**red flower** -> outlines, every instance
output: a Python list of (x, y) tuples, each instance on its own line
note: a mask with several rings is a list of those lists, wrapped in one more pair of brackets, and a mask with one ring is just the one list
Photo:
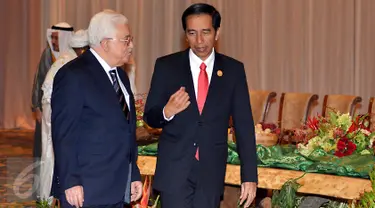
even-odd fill
[(351, 133), (357, 131), (358, 129), (362, 129), (369, 130), (369, 124), (368, 126), (369, 122), (368, 119), (369, 119), (367, 115), (358, 115), (355, 120), (352, 124), (348, 130), (348, 133)]
[(307, 136), (307, 131), (298, 129), (295, 129), (293, 132), (293, 137), (295, 141), (296, 139), (297, 143), (303, 143), (305, 144), (309, 141), (305, 141), (305, 139)]
[(272, 123), (259, 122), (261, 123), (258, 123), (262, 125), (262, 130), (265, 131), (266, 129), (270, 129), (272, 133), (279, 135), (281, 132), (280, 128), (278, 128), (276, 124)]
[(263, 131), (268, 128), (269, 129), (272, 131), (276, 129), (277, 128), (276, 124), (270, 123), (268, 123), (260, 122), (261, 126), (262, 124), (262, 129)]
[(351, 133), (357, 130), (358, 130), (358, 124), (357, 126), (356, 122), (353, 122), (349, 129), (348, 128), (348, 133)]
[(319, 120), (315, 117), (312, 118), (314, 119), (308, 118), (308, 119), (306, 123), (306, 124), (309, 128), (313, 130), (317, 130), (319, 127)]
[(280, 128), (276, 128), (274, 131), (275, 134), (279, 135), (281, 133), (281, 129)]
[(341, 129), (338, 128), (334, 130), (334, 138), (343, 138), (345, 136), (345, 132)]
[(365, 114), (367, 115), (358, 115), (356, 119), (356, 122), (357, 124), (361, 129), (370, 130), (370, 124), (369, 126), (370, 120), (370, 119), (369, 115)]
[(337, 144), (337, 148), (335, 154), (337, 157), (341, 157), (346, 156), (353, 154), (353, 153), (356, 149), (356, 145), (351, 141), (347, 138), (345, 137), (341, 139), (340, 138)]

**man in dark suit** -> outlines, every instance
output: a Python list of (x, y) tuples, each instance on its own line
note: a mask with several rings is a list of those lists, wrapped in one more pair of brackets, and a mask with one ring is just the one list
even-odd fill
[(88, 30), (89, 35), (90, 49), (76, 59), (63, 66), (55, 76), (51, 103), (52, 109), (52, 138), (56, 161), (55, 172), (59, 180), (60, 192), (60, 197), (63, 207), (124, 207), (124, 201), (128, 202), (138, 200), (142, 193), (142, 186), (139, 169), (136, 164), (137, 156), (137, 149), (135, 141), (135, 113), (134, 100), (127, 75), (121, 69), (117, 68), (127, 62), (132, 53), (133, 44), (126, 16), (111, 11), (97, 13), (91, 20)]
[(241, 204), (246, 200), (245, 207), (249, 207), (256, 194), (257, 172), (254, 126), (251, 110), (247, 83), (243, 63), (214, 51), (214, 43), (218, 40), (221, 17), (219, 13), (213, 6), (205, 4), (194, 4), (185, 10), (182, 16), (182, 23), (190, 48), (184, 51), (158, 58), (156, 62), (150, 89), (145, 108), (144, 120), (150, 126), (156, 128), (164, 128), (159, 139), (158, 155), (154, 186), (161, 194), (162, 208), (190, 207), (201, 208), (217, 208), (223, 193), (227, 156), (227, 132), (230, 115), (232, 116), (236, 131), (237, 145), (241, 163)]

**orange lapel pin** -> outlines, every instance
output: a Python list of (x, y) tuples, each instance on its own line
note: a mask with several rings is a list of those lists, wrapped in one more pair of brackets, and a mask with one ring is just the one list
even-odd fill
[(219, 77), (223, 76), (223, 74), (222, 70), (219, 70), (218, 69), (217, 74)]

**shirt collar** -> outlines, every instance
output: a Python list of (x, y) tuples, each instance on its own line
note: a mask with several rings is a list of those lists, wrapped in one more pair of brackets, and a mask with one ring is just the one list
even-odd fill
[(200, 66), (203, 61), (207, 67), (212, 65), (212, 64), (214, 61), (215, 56), (215, 52), (214, 48), (213, 48), (211, 53), (208, 58), (204, 61), (201, 60), (192, 50), (191, 48), (189, 51), (189, 57), (191, 58), (191, 62), (192, 61), (198, 65), (198, 67)]
[(107, 74), (110, 73), (108, 72), (114, 69), (116, 70), (116, 66), (115, 68), (111, 68), (107, 62), (102, 58), (100, 56), (96, 51), (91, 48), (89, 49), (101, 65)]

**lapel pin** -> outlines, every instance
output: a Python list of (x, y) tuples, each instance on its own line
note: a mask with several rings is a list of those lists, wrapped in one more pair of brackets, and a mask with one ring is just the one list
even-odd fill
[(219, 70), (218, 69), (217, 74), (219, 77), (223, 76), (223, 74), (222, 70)]

